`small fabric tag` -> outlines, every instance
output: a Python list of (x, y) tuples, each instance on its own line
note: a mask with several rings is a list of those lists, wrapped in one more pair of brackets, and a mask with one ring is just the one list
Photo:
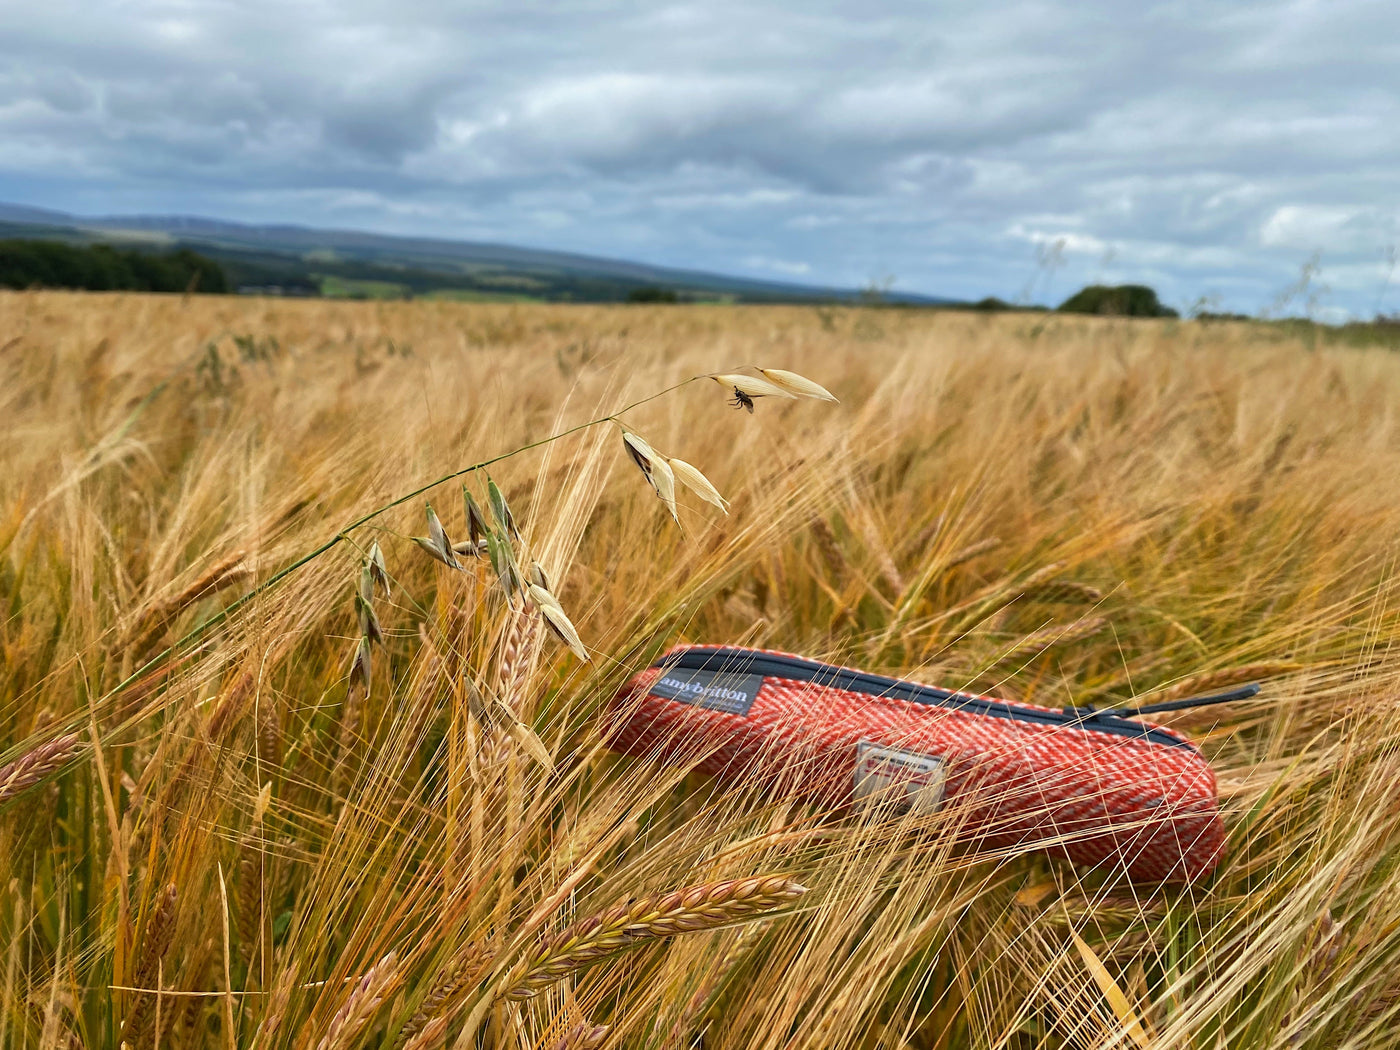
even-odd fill
[(938, 811), (943, 801), (946, 778), (945, 761), (940, 757), (862, 741), (858, 744), (854, 776), (854, 797), (857, 803), (892, 805), (917, 816)]
[(682, 669), (677, 668), (664, 672), (649, 691), (651, 695), (682, 702), (709, 709), (742, 716), (747, 715), (765, 679), (762, 674)]

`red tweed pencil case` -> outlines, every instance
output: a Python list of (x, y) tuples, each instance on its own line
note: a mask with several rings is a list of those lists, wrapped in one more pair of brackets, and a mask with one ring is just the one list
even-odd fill
[[(1117, 712), (1049, 708), (952, 691), (826, 664), (783, 653), (741, 648), (696, 646), (677, 648), (628, 682), (615, 698), (608, 746), (625, 754), (672, 764), (684, 762), (722, 779), (761, 782), (834, 807), (876, 798), (918, 812), (947, 807), (964, 837), (994, 848), (1043, 846), (1061, 852), (1080, 865), (1122, 867), (1134, 880), (1187, 881), (1209, 874), (1218, 861), (1224, 838), (1213, 771), (1200, 753), (1182, 734)], [(1156, 710), (1243, 698), (1258, 690), (1253, 686), (1227, 694), (1157, 706)]]

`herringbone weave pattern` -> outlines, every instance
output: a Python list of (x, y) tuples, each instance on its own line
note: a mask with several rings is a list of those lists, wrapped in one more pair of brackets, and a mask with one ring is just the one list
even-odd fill
[[(668, 764), (686, 763), (724, 780), (747, 779), (837, 808), (854, 802), (860, 744), (898, 750), (920, 760), (935, 759), (944, 776), (940, 815), (959, 836), (990, 849), (1051, 848), (1080, 864), (1125, 869), (1134, 880), (1188, 881), (1209, 873), (1218, 861), (1224, 839), (1213, 772), (1199, 752), (1177, 733), (1144, 723), (1182, 743), (1178, 746), (1097, 730), (1082, 724), (1055, 726), (900, 700), (778, 677), (766, 676), (745, 716), (650, 694), (662, 671), (655, 666), (631, 679), (614, 700), (609, 744), (615, 751)], [(904, 776), (910, 794), (918, 787), (919, 772), (883, 767), (882, 787)], [(708, 647), (687, 647), (670, 652), (662, 663), (680, 653)], [(1028, 713), (1053, 709), (1013, 704)]]

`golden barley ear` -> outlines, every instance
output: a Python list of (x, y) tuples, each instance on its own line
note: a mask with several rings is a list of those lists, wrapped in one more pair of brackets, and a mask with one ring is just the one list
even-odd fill
[(39, 745), (0, 768), (0, 804), (38, 784), (62, 768), (78, 753), (81, 736), (75, 733), (61, 736)]
[(1223, 689), (1243, 683), (1282, 676), (1303, 669), (1303, 664), (1286, 661), (1264, 661), (1222, 670), (1199, 673), (1182, 679), (1165, 689), (1155, 700), (1172, 700)]
[(512, 970), (501, 997), (518, 1001), (535, 997), (542, 990), (579, 969), (651, 941), (748, 921), (792, 902), (808, 891), (785, 874), (719, 881), (629, 901), (585, 919), (538, 943)]
[(394, 1043), (396, 1050), (401, 1050), (409, 1044), (419, 1045), (415, 1038), (436, 1024), (445, 1027), (457, 1009), (461, 1007), (468, 991), (481, 972), (483, 959), (458, 956), (444, 969), (414, 1013), (401, 1029)]
[(154, 1018), (156, 992), (154, 986), (161, 973), (161, 963), (172, 944), (177, 916), (178, 892), (174, 882), (167, 884), (153, 907), (146, 924), (141, 946), (131, 978), (132, 987), (144, 990), (135, 993), (121, 1028), (121, 1041), (133, 1048), (144, 1047), (148, 1040)]
[(596, 1050), (603, 1045), (611, 1028), (606, 1025), (595, 1025), (586, 1022), (575, 1025), (568, 1030), (556, 1041), (550, 1044), (550, 1050)]
[(376, 1012), (397, 975), (397, 955), (392, 950), (360, 978), (333, 1017), (320, 1041), (316, 1044), (317, 1050), (342, 1050), (354, 1044), (357, 1037)]
[(1026, 635), (1000, 658), (1004, 660), (1036, 653), (1052, 646), (1072, 644), (1092, 636), (1106, 629), (1109, 625), (1109, 621), (1102, 617), (1084, 617), (1066, 624), (1050, 626)]

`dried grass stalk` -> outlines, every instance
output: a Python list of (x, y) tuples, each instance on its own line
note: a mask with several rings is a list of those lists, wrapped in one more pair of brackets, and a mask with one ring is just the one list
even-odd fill
[(0, 804), (41, 782), (51, 774), (62, 768), (77, 752), (81, 737), (77, 734), (67, 734), (40, 745), (0, 768)]
[(282, 764), (282, 737), (280, 707), (273, 695), (265, 695), (258, 706), (258, 714), (256, 740), (258, 761), (265, 770), (278, 771)]
[(268, 860), (261, 834), (255, 834), (243, 844), (238, 862), (235, 923), (240, 953), (246, 966), (252, 966), (263, 929), (263, 903), (265, 899), (265, 868)]
[(316, 1044), (317, 1050), (339, 1050), (352, 1044), (383, 1001), (387, 991), (397, 975), (397, 956), (392, 950), (361, 977), (332, 1019), (320, 1041)]
[(515, 968), (502, 995), (509, 1000), (525, 1000), (574, 971), (647, 942), (684, 933), (701, 931), (752, 919), (798, 898), (807, 890), (783, 874), (736, 880), (725, 880), (643, 898), (608, 909), (541, 941)]

